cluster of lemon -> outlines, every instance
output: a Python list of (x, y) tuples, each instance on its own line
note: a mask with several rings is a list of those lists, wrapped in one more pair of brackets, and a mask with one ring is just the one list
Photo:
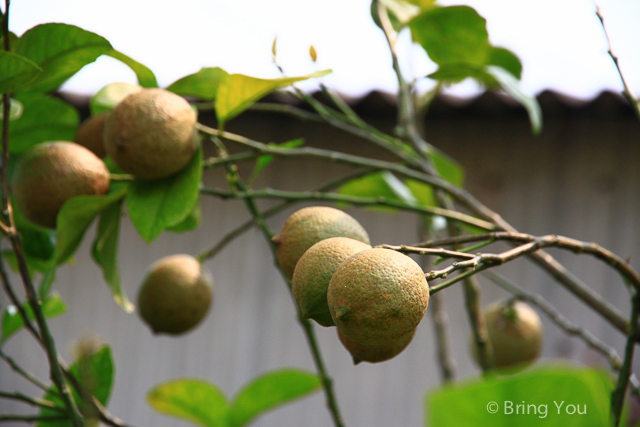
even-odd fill
[(296, 212), (286, 221), (281, 232), (272, 239), (277, 248), (278, 261), (285, 275), (292, 280), (293, 295), (303, 317), (312, 319), (323, 326), (337, 326), (339, 339), (351, 354), (355, 364), (364, 361), (373, 363), (391, 359), (407, 347), (426, 311), (429, 299), (429, 288), (423, 272), (417, 263), (407, 256), (395, 251), (371, 247), (368, 234), (356, 220), (344, 212), (330, 207), (307, 207)]
[[(140, 180), (156, 180), (170, 177), (185, 168), (197, 151), (199, 141), (195, 126), (197, 117), (195, 112), (184, 98), (163, 89), (147, 89), (131, 86), (112, 110), (92, 116), (79, 128), (74, 142), (60, 141), (38, 144), (23, 155), (17, 165), (12, 181), (12, 193), (18, 209), (33, 223), (48, 228), (55, 228), (58, 214), (65, 202), (73, 197), (84, 195), (105, 195), (110, 189), (110, 173), (103, 159), (108, 156), (118, 168)], [(138, 304), (142, 319), (157, 333), (181, 334), (195, 327), (205, 316), (212, 302), (212, 280), (196, 259), (188, 255), (174, 255), (160, 260), (151, 267), (139, 291)]]

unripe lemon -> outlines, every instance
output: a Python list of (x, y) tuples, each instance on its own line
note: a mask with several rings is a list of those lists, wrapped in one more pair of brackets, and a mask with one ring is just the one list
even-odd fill
[(183, 169), (193, 157), (198, 145), (198, 136), (195, 128), (196, 114), (184, 98), (163, 89), (144, 89), (129, 95), (112, 110), (106, 121), (103, 135), (106, 152), (120, 169), (141, 179), (151, 180), (164, 178), (172, 175)]
[(103, 112), (90, 117), (83, 122), (79, 128), (74, 139), (76, 143), (83, 146), (93, 152), (97, 157), (102, 158), (106, 157), (106, 153), (103, 140), (103, 132), (105, 123), (108, 116), (108, 112)]
[(422, 319), (428, 306), (429, 296), (429, 288), (423, 272), (419, 265), (409, 257), (398, 252), (386, 249), (374, 248), (356, 253), (341, 264), (331, 279), (327, 295), (330, 312), (337, 327), (348, 337), (361, 344), (376, 345), (388, 343), (399, 339), (415, 329)]
[(340, 210), (329, 207), (318, 206), (304, 208), (297, 211), (288, 218), (279, 234), (273, 237), (272, 241), (276, 245), (278, 262), (286, 277), (291, 279), (297, 262), (308, 249), (316, 243), (322, 240), (333, 237), (347, 237), (370, 244), (369, 237), (366, 231), (353, 217)]
[(347, 237), (335, 237), (320, 241), (309, 248), (303, 255), (298, 262), (293, 273), (292, 284), (293, 295), (303, 317), (312, 319), (323, 326), (335, 326), (327, 304), (327, 291), (331, 278), (340, 264), (352, 255), (363, 250), (372, 248), (367, 244)]
[(161, 259), (152, 265), (143, 282), (138, 294), (138, 305), (140, 314), (144, 321), (150, 326), (154, 333), (165, 333), (173, 335), (183, 334), (198, 325), (206, 315), (211, 305), (213, 297), (213, 282), (210, 276), (195, 258), (189, 255), (173, 255)]
[(363, 362), (376, 363), (389, 360), (401, 353), (409, 344), (412, 340), (415, 334), (416, 328), (406, 335), (392, 342), (376, 345), (371, 345), (361, 344), (349, 338), (338, 328), (337, 329), (339, 338), (344, 347), (348, 350), (352, 357), (354, 365)]
[(74, 143), (60, 141), (39, 144), (25, 153), (18, 163), (13, 176), (11, 189), (16, 205), (26, 218), (38, 225), (49, 228), (55, 228), (58, 214), (64, 203), (73, 197), (83, 195), (102, 195), (107, 193), (109, 188), (110, 174), (104, 162), (86, 148)]
[[(525, 303), (518, 301), (513, 302), (501, 301), (484, 308), (484, 314), (489, 341), (492, 347), (495, 361), (497, 368), (523, 368), (533, 363), (539, 356), (542, 344), (542, 325), (539, 315)], [(472, 341), (472, 346), (474, 359), (478, 362), (477, 349)]]

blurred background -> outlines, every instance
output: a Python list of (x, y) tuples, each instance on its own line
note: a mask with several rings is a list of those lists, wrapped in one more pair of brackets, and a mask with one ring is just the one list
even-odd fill
[[(532, 136), (525, 111), (500, 94), (486, 93), (470, 82), (450, 88), (432, 102), (422, 123), (427, 140), (463, 164), (468, 190), (522, 232), (537, 234), (554, 233), (597, 242), (640, 267), (640, 125), (626, 101), (618, 93), (622, 87), (591, 2), (573, 1), (504, 2), (497, 1), (470, 2), (487, 20), (491, 42), (513, 50), (523, 61), (523, 91), (537, 95), (543, 111), (544, 127), (540, 136)], [(323, 67), (335, 70), (324, 82), (346, 96), (354, 109), (367, 121), (390, 133), (396, 118), (395, 80), (382, 36), (369, 17), (369, 1), (312, 3), (295, 1), (235, 2), (185, 0), (177, 6), (163, 7), (157, 3), (115, 0), (107, 3), (23, 0), (12, 5), (11, 29), (18, 34), (40, 22), (69, 22), (106, 37), (118, 49), (149, 67), (157, 74), (161, 87), (204, 66), (219, 66), (227, 70), (267, 78), (279, 76), (270, 59), (273, 36), (278, 36), (278, 59), (288, 75), (304, 74)], [(61, 354), (72, 361), (76, 341), (85, 336), (111, 345), (116, 365), (115, 384), (108, 410), (131, 426), (188, 426), (152, 412), (144, 396), (157, 383), (178, 377), (199, 377), (217, 384), (232, 397), (251, 378), (272, 369), (291, 366), (314, 370), (305, 338), (296, 321), (291, 297), (274, 265), (267, 245), (258, 230), (250, 230), (207, 264), (215, 279), (216, 297), (211, 313), (197, 330), (181, 338), (154, 337), (135, 314), (127, 315), (117, 307), (89, 253), (93, 231), (89, 231), (73, 265), (61, 267), (54, 287), (70, 307), (68, 313), (50, 322)], [(347, 426), (415, 426), (424, 424), (424, 394), (440, 385), (432, 321), (428, 313), (409, 348), (395, 359), (381, 364), (353, 366), (349, 354), (340, 346), (334, 328), (315, 327)], [(126, 218), (122, 225), (119, 260), (123, 284), (133, 302), (148, 265), (163, 256), (176, 253), (196, 254), (214, 245), (227, 232), (250, 218), (241, 202), (201, 197), (203, 220), (199, 231), (182, 235), (166, 233), (150, 246), (145, 244)], [(382, 158), (387, 156), (364, 142), (318, 124), (306, 124), (264, 112), (249, 112), (230, 122), (227, 130), (266, 142), (280, 142), (303, 137), (308, 145)], [(573, 322), (586, 328), (622, 353), (624, 338), (525, 258), (498, 269), (525, 289), (542, 294)], [(640, 4), (632, 0), (601, 1), (601, 7), (623, 70), (636, 92), (640, 92), (640, 51), (637, 47)], [(297, 161), (275, 160), (254, 185), (293, 190), (309, 189), (350, 170), (347, 166), (306, 160)], [(553, 255), (624, 313), (629, 313), (628, 293), (616, 273), (590, 257), (552, 250)], [(412, 243), (420, 240), (421, 220), (413, 214), (396, 215), (346, 208), (368, 231), (374, 244)], [(459, 285), (442, 293), (449, 318), (452, 353), (456, 360), (458, 380), (476, 378), (480, 373), (469, 353), (469, 326)], [(78, 107), (87, 116), (86, 97), (111, 81), (135, 81), (128, 69), (109, 59), (98, 59), (62, 87)], [(605, 360), (577, 339), (568, 337), (542, 315), (546, 335), (541, 362), (607, 366)], [(256, 420), (255, 426), (332, 425), (321, 392)], [(26, 333), (13, 337), (3, 349), (42, 378), (47, 377), (45, 356)], [(435, 70), (424, 55), (404, 43), (403, 67), (413, 78)], [(0, 388), (39, 395), (38, 391), (0, 364)], [(480, 277), (483, 305), (508, 295)], [(207, 171), (205, 185), (224, 187), (224, 171)], [(268, 220), (275, 231), (301, 204)], [(0, 399), (0, 412), (22, 411), (22, 405)], [(314, 66), (307, 54), (312, 43), (318, 52), (318, 63)], [(201, 122), (213, 124), (213, 116), (201, 113)], [(241, 173), (247, 177), (253, 165), (242, 165)]]

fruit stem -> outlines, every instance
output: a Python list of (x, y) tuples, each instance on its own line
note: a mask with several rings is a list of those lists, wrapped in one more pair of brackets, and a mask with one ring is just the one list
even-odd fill
[[(303, 318), (298, 307), (294, 304), (298, 318), (301, 324), (310, 347), (313, 359), (324, 389), (328, 407), (334, 423), (335, 427), (344, 427), (335, 396), (333, 388), (332, 380), (327, 374), (318, 344), (311, 324), (309, 320)], [(263, 216), (252, 197), (247, 195), (248, 189), (238, 172), (237, 166), (231, 163), (227, 163), (227, 180), (234, 191), (240, 191), (245, 194), (243, 199), (248, 210), (251, 214), (253, 218), (253, 222), (258, 225), (269, 245), (274, 261), (285, 281), (291, 292), (291, 283), (285, 276), (281, 269), (277, 260), (275, 243), (272, 240), (275, 234), (268, 226)], [(227, 157), (228, 153), (221, 140), (216, 137), (211, 137), (212, 140), (218, 149), (221, 157)]]

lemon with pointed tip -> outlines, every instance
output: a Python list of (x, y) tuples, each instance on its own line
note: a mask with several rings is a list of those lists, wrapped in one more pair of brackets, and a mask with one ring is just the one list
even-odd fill
[(316, 243), (304, 253), (298, 262), (293, 273), (292, 284), (293, 295), (303, 317), (312, 319), (323, 326), (335, 326), (327, 303), (327, 291), (331, 278), (341, 263), (354, 254), (366, 249), (371, 249), (370, 245), (354, 239), (343, 237), (332, 237)]
[(374, 248), (356, 253), (340, 265), (330, 281), (327, 297), (330, 311), (336, 326), (348, 337), (361, 344), (378, 345), (397, 340), (404, 336), (417, 327), (424, 315), (429, 302), (429, 288), (423, 272), (419, 265), (409, 257), (393, 250)]
[(352, 357), (354, 366), (362, 362), (377, 363), (389, 360), (400, 354), (411, 342), (415, 334), (416, 328), (404, 336), (394, 341), (382, 344), (372, 345), (361, 344), (349, 338), (337, 327), (339, 339), (345, 348), (348, 350)]
[(317, 242), (332, 237), (348, 237), (365, 243), (370, 244), (369, 237), (365, 229), (352, 217), (343, 211), (330, 207), (316, 206), (301, 209), (292, 214), (287, 220), (279, 234), (274, 236), (272, 240), (276, 247), (278, 263), (286, 277), (291, 279), (297, 263), (304, 253)]
[(151, 266), (138, 293), (138, 305), (140, 316), (156, 334), (164, 333), (174, 335), (179, 335), (185, 333), (194, 328), (204, 319), (212, 303), (213, 297), (213, 282), (211, 277), (198, 260), (189, 255), (180, 254), (166, 257), (159, 260)]

